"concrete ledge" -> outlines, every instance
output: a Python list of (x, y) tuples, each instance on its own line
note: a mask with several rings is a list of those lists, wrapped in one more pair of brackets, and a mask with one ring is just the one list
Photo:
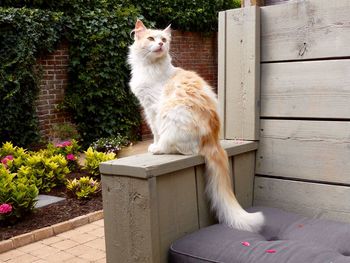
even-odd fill
[(1, 253), (23, 246), (27, 245), (31, 243), (39, 241), (43, 239), (51, 237), (58, 234), (81, 226), (98, 220), (103, 219), (103, 210), (93, 212), (89, 214), (77, 217), (67, 221), (63, 222), (47, 227), (42, 228), (31, 232), (16, 236), (4, 241), (0, 241), (0, 253)]
[[(204, 164), (204, 157), (197, 155), (192, 155), (188, 156), (184, 155), (154, 155), (150, 153), (146, 153), (142, 154), (137, 154), (132, 156), (105, 162), (100, 164), (100, 172), (104, 175), (119, 175), (142, 178), (149, 178), (176, 171), (199, 165)], [(221, 143), (225, 150), (226, 150), (229, 157), (257, 149), (258, 143), (250, 141), (228, 140), (222, 140)]]

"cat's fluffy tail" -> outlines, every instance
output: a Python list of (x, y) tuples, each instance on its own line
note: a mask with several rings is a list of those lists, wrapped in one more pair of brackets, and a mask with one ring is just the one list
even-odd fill
[(216, 145), (207, 145), (202, 148), (201, 151), (206, 160), (207, 172), (206, 192), (210, 199), (212, 208), (215, 212), (220, 223), (223, 223), (231, 227), (252, 232), (256, 232), (260, 231), (264, 222), (264, 218), (261, 212), (251, 213), (246, 212), (239, 204), (233, 192), (232, 188), (227, 155), (225, 151), (218, 142)]

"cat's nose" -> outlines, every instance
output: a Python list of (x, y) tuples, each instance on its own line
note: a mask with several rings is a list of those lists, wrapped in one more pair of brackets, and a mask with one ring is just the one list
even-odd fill
[(163, 46), (164, 43), (162, 42), (157, 43), (160, 45), (158, 46)]

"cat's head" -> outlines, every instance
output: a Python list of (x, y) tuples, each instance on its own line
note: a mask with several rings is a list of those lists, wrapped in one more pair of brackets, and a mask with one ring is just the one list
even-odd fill
[(134, 30), (133, 29), (134, 35), (134, 43), (131, 48), (136, 50), (138, 54), (142, 56), (143, 59), (149, 60), (153, 61), (164, 57), (168, 54), (170, 46), (171, 35), (171, 31), (170, 26), (163, 30), (148, 29), (142, 22), (141, 20), (137, 20)]

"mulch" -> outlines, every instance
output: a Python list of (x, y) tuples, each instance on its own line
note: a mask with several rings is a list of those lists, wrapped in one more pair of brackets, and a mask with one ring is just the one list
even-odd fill
[[(65, 197), (66, 199), (57, 203), (37, 209), (22, 220), (16, 223), (15, 225), (6, 227), (0, 227), (0, 241), (5, 240), (18, 235), (30, 232), (34, 230), (53, 225), (83, 215), (96, 211), (102, 210), (102, 194), (100, 192), (89, 200), (78, 200), (69, 193), (67, 191), (65, 186), (55, 187), (50, 193), (44, 193), (51, 195)], [(77, 178), (86, 175), (77, 173), (69, 175), (68, 179)]]

